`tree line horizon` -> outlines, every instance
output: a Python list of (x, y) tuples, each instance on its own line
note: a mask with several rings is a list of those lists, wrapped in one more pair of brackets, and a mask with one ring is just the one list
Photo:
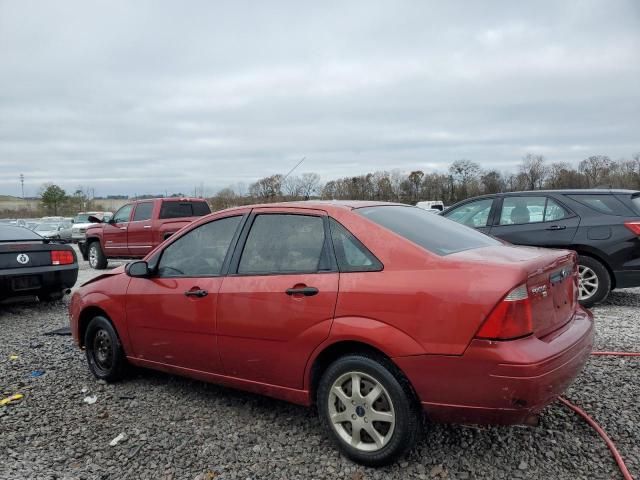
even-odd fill
[[(276, 174), (261, 178), (248, 186), (225, 187), (212, 196), (206, 196), (204, 186), (194, 189), (195, 196), (207, 199), (214, 211), (241, 205), (315, 199), (332, 200), (360, 200), (387, 201), (414, 204), (420, 201), (441, 200), (447, 205), (478, 195), (527, 190), (552, 189), (615, 188), (640, 190), (640, 152), (633, 154), (630, 159), (613, 160), (605, 155), (592, 155), (579, 162), (577, 168), (567, 162), (550, 162), (542, 155), (529, 153), (522, 158), (514, 172), (502, 172), (497, 169), (484, 169), (476, 162), (465, 159), (456, 160), (450, 164), (446, 172), (428, 172), (418, 169), (406, 173), (398, 169), (380, 170), (359, 175), (342, 177), (322, 183), (319, 174), (311, 172), (287, 176)], [(39, 213), (58, 215), (74, 214), (83, 210), (102, 210), (98, 199), (92, 198), (86, 192), (94, 189), (79, 187), (70, 196), (58, 185), (47, 183), (40, 190), (41, 206)], [(140, 195), (136, 199), (157, 197), (153, 195)], [(188, 196), (182, 193), (172, 193), (171, 197)], [(12, 211), (17, 214), (26, 212)]]

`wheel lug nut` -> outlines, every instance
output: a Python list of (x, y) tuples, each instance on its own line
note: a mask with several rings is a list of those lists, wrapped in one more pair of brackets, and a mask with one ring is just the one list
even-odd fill
[(352, 419), (355, 420), (356, 420), (357, 416), (356, 418), (356, 414), (352, 414)]

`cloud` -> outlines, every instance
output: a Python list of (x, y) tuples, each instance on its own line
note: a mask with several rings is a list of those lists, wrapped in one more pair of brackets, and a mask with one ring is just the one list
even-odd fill
[(71, 191), (79, 185), (92, 186), (99, 195), (191, 191), (203, 182), (210, 192), (236, 182), (249, 183), (262, 176), (286, 171), (304, 156), (308, 157), (300, 171), (316, 171), (325, 179), (380, 169), (443, 169), (454, 159), (469, 158), (487, 168), (510, 169), (529, 151), (544, 154), (551, 161), (577, 161), (591, 154), (607, 154), (617, 159), (640, 150), (637, 82), (640, 72), (640, 6), (632, 2), (545, 2), (526, 5), (509, 2), (324, 2), (316, 4), (277, 2), (3, 2), (0, 8), (0, 194), (17, 194), (19, 173), (25, 174), (27, 193), (35, 193), (43, 182), (52, 181)]

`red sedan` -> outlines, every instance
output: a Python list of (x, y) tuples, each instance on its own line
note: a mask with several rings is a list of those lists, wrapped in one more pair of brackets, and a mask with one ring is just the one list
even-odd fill
[(267, 395), (305, 405), (316, 404), (328, 434), (348, 457), (368, 465), (388, 464), (413, 446), (421, 431), (423, 412), (430, 421), (514, 424), (535, 422), (540, 411), (564, 391), (584, 366), (593, 343), (593, 318), (577, 302), (576, 255), (568, 251), (509, 246), (470, 228), (411, 206), (366, 202), (303, 202), (234, 208), (206, 216), (185, 227), (144, 258), (88, 281), (73, 296), (70, 308), (73, 337), (84, 350), (94, 376), (111, 382), (120, 378), (127, 363), (200, 379)]

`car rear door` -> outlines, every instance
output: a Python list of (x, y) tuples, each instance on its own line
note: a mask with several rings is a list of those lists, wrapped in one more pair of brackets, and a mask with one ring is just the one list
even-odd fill
[(127, 236), (127, 232), (133, 207), (133, 204), (127, 204), (120, 208), (109, 222), (104, 224), (103, 231), (104, 253), (109, 257), (124, 255), (128, 255)]
[(514, 244), (548, 247), (562, 247), (571, 244), (580, 223), (580, 218), (554, 198), (544, 195), (535, 195), (511, 195), (505, 196), (497, 207), (494, 225), (490, 228), (490, 234)]
[(127, 324), (135, 356), (140, 359), (160, 364), (212, 373), (221, 373), (221, 368), (216, 339), (216, 313), (219, 300), (219, 291), (227, 264), (230, 247), (237, 237), (247, 210), (240, 210), (231, 215), (215, 219), (191, 230), (173, 241), (162, 250), (157, 267), (157, 271), (151, 278), (131, 278), (127, 293)]
[(302, 388), (304, 368), (310, 352), (328, 337), (337, 299), (339, 276), (331, 252), (327, 213), (318, 210), (289, 208), (264, 208), (254, 210), (246, 226), (233, 258), (228, 276), (224, 279), (219, 293), (218, 314), (218, 343), (225, 374), (253, 381), (294, 388)]
[(127, 238), (128, 254), (138, 256), (144, 256), (152, 250), (153, 246), (152, 216), (153, 216), (155, 202), (150, 201), (137, 203), (133, 215), (132, 220), (128, 226), (128, 233)]

